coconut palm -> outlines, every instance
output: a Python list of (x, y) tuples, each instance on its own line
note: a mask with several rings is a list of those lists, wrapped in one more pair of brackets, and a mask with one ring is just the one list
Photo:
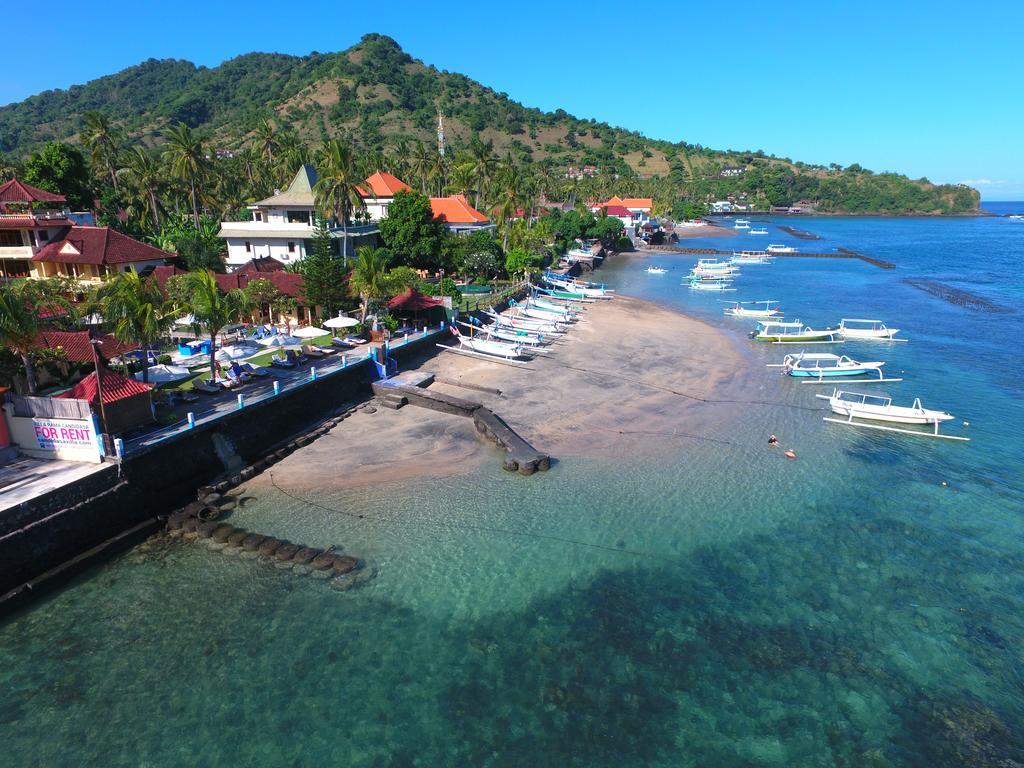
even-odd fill
[(484, 142), (474, 135), (470, 145), (470, 154), (473, 161), (476, 180), (476, 194), (474, 207), (479, 208), (481, 203), (481, 196), (486, 196), (494, 170), (495, 164), (492, 141)]
[(342, 255), (347, 258), (349, 247), (347, 236), (347, 227), (353, 211), (364, 207), (363, 199), (359, 189), (363, 179), (357, 171), (354, 153), (350, 145), (333, 138), (325, 143), (318, 154), (318, 179), (314, 188), (318, 208), (326, 214), (333, 216), (336, 222), (340, 223), (343, 231)]
[(449, 191), (455, 194), (462, 194), (468, 198), (473, 193), (474, 189), (475, 169), (472, 160), (468, 158), (460, 157), (456, 161), (451, 168), (448, 177), (448, 187)]
[(410, 156), (410, 171), (413, 175), (413, 181), (418, 180), (423, 194), (427, 194), (427, 187), (429, 172), (432, 160), (432, 154), (422, 142), (417, 142)]
[(50, 281), (36, 281), (22, 280), (0, 285), (0, 343), (20, 358), (24, 367), (26, 382), (29, 394), (35, 394), (37, 390), (37, 381), (32, 360), (32, 352), (42, 327), (41, 317), (70, 313), (70, 306), (64, 297)]
[(84, 123), (80, 136), (83, 141), (90, 150), (94, 166), (104, 168), (109, 176), (114, 190), (118, 191), (118, 181), (116, 171), (118, 154), (120, 150), (121, 138), (120, 134), (111, 124), (106, 116), (97, 110), (89, 110), (83, 116)]
[(390, 257), (385, 249), (365, 245), (356, 248), (356, 259), (350, 279), (350, 288), (360, 296), (361, 322), (365, 323), (370, 300), (381, 298), (385, 295), (387, 287), (387, 271)]
[(185, 123), (178, 123), (167, 128), (164, 133), (166, 140), (166, 147), (164, 151), (164, 158), (168, 163), (173, 176), (188, 183), (190, 201), (194, 222), (197, 230), (200, 226), (199, 203), (199, 188), (203, 174), (207, 166), (207, 160), (201, 140), (193, 134), (192, 130)]
[(115, 175), (122, 178), (138, 195), (145, 203), (144, 207), (151, 218), (153, 229), (159, 229), (161, 220), (158, 193), (162, 183), (162, 176), (160, 167), (151, 154), (143, 147), (137, 145), (132, 147), (124, 158), (122, 166)]
[(185, 274), (186, 293), (187, 299), (184, 306), (178, 308), (188, 311), (194, 317), (194, 325), (198, 331), (206, 331), (210, 340), (210, 358), (211, 372), (216, 370), (216, 339), (222, 328), (231, 323), (240, 321), (251, 310), (251, 303), (245, 292), (237, 288), (222, 294), (212, 273), (205, 271), (196, 271)]
[(148, 352), (166, 332), (173, 321), (173, 308), (164, 297), (154, 278), (141, 279), (133, 270), (115, 275), (102, 286), (99, 293), (99, 306), (104, 322), (113, 324), (113, 334), (119, 341), (129, 344), (138, 344), (142, 349), (144, 356), (143, 381), (148, 382)]
[(260, 156), (264, 157), (270, 165), (274, 165), (274, 151), (278, 149), (280, 145), (278, 135), (274, 127), (267, 118), (262, 118), (257, 124), (253, 141), (253, 147)]

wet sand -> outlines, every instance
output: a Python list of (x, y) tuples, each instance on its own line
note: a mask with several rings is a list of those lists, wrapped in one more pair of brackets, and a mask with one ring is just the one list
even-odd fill
[(688, 227), (676, 226), (673, 230), (678, 239), (688, 239), (708, 237), (727, 237), (737, 235), (736, 231), (714, 224), (710, 224), (702, 227)]
[[(712, 430), (729, 406), (703, 402), (710, 398), (729, 398), (741, 384), (736, 375), (744, 368), (743, 353), (727, 336), (705, 323), (648, 302), (623, 296), (591, 305), (547, 357), (534, 359), (525, 369), (440, 351), (417, 367), (446, 380), (500, 390), (500, 396), (450, 383), (434, 383), (430, 389), (481, 403), (492, 409), (536, 448), (555, 457), (637, 455), (659, 450), (675, 431)], [(291, 488), (350, 487), (430, 476), (444, 476), (472, 470), (481, 461), (498, 462), (501, 450), (477, 437), (470, 419), (409, 406), (396, 411), (378, 406), (375, 413), (358, 412), (329, 433), (253, 480), (256, 485), (273, 483)]]

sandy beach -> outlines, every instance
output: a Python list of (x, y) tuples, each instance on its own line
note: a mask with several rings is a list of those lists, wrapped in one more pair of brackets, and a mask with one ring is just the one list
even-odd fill
[(676, 226), (673, 231), (678, 239), (690, 239), (708, 237), (728, 237), (737, 234), (734, 230), (725, 228), (716, 224), (710, 224), (700, 227), (690, 227)]
[[(518, 368), (442, 352), (416, 366), (441, 378), (430, 389), (485, 404), (540, 450), (554, 457), (635, 455), (657, 450), (675, 429), (692, 431), (721, 417), (722, 407), (704, 400), (724, 397), (741, 384), (735, 376), (744, 366), (742, 353), (729, 338), (705, 323), (645, 301), (619, 295), (616, 299), (592, 304), (564, 338), (552, 346), (552, 355), (531, 361), (528, 368)], [(328, 434), (251, 481), (257, 485), (272, 483), (291, 488), (350, 487), (429, 476), (443, 476), (469, 471), (480, 461), (499, 461), (500, 450), (476, 437), (471, 420), (409, 405), (397, 411), (378, 406), (375, 412), (359, 411)], [(466, 387), (462, 383), (501, 391), (500, 395)]]

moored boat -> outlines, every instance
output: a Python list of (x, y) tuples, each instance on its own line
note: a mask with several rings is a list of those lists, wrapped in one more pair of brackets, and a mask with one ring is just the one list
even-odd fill
[(756, 329), (749, 334), (756, 340), (780, 344), (793, 343), (831, 343), (836, 341), (837, 331), (832, 328), (817, 330), (805, 325), (798, 320), (789, 322), (781, 321), (765, 320), (757, 323)]
[(766, 248), (767, 253), (797, 253), (797, 248), (791, 246), (779, 244), (769, 244)]
[(884, 381), (895, 382), (901, 379), (884, 379), (881, 369), (885, 362), (859, 362), (847, 356), (828, 353), (802, 353), (786, 355), (780, 367), (783, 373), (791, 377), (815, 380), (809, 383), (820, 382), (827, 378), (865, 376), (871, 377), (870, 381), (879, 382)]
[(724, 314), (736, 317), (767, 318), (776, 317), (782, 314), (781, 309), (774, 300), (766, 300), (762, 301), (739, 301), (727, 302), (731, 305), (723, 309)]
[(862, 340), (894, 340), (893, 337), (898, 333), (900, 329), (889, 329), (882, 321), (869, 319), (853, 319), (845, 318), (840, 321), (838, 331), (843, 338)]
[[(924, 408), (919, 397), (914, 399), (912, 406), (894, 406), (891, 398), (835, 389), (831, 395), (817, 395), (818, 398), (828, 400), (831, 412), (845, 418), (840, 419), (825, 417), (825, 421), (853, 426), (912, 435), (963, 441), (969, 441), (967, 437), (939, 434), (939, 424), (953, 420), (955, 417), (947, 412)], [(926, 432), (866, 423), (864, 421), (882, 422), (934, 427), (932, 432)]]
[(751, 228), (748, 234), (753, 235), (768, 235), (768, 230), (763, 227), (758, 228)]
[(657, 275), (666, 274), (668, 270), (662, 267), (652, 266), (647, 268), (646, 272), (649, 274), (653, 274)]

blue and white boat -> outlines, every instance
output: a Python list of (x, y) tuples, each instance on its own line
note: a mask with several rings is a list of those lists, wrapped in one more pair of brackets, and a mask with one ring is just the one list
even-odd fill
[(837, 355), (829, 353), (802, 353), (786, 355), (781, 364), (768, 367), (780, 367), (785, 375), (806, 380), (802, 383), (820, 383), (827, 379), (861, 377), (861, 383), (878, 382), (895, 382), (903, 379), (885, 379), (881, 370), (885, 363), (880, 361), (864, 362), (857, 361), (845, 355)]

